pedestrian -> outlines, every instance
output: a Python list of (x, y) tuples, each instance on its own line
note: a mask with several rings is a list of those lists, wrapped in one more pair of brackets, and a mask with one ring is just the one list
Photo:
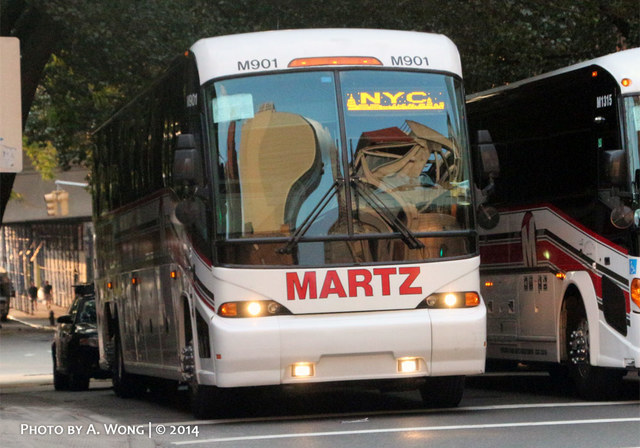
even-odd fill
[(35, 314), (33, 313), (37, 310), (38, 290), (38, 289), (32, 281), (31, 284), (29, 288), (28, 289), (28, 294), (30, 299), (31, 307), (31, 314)]
[(45, 281), (45, 284), (43, 288), (45, 301), (46, 303), (46, 307), (49, 311), (51, 309), (52, 301), (53, 300), (52, 293), (52, 287), (49, 282), (50, 281)]

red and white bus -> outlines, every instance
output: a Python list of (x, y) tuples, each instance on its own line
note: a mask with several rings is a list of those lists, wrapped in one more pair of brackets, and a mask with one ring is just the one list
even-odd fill
[[(494, 169), (492, 178), (478, 179), (479, 187), (489, 192), (478, 219), (485, 228), (480, 231), (482, 293), (488, 308), (488, 358), (552, 364), (559, 373), (569, 371), (581, 395), (596, 398), (612, 396), (624, 373), (640, 368), (640, 272), (638, 268), (640, 253), (640, 49), (632, 49), (591, 60), (543, 75), (470, 96), (467, 103), (471, 135), (479, 135), (477, 157), (490, 154), (493, 144), (499, 163), (488, 157)], [(499, 215), (488, 212), (492, 207)]]
[(196, 416), (225, 409), (224, 391), (252, 386), (364, 381), (376, 381), (420, 387), (425, 402), (441, 406), (456, 405), (461, 399), (465, 375), (483, 373), (485, 358), (486, 311), (479, 293), (479, 263), (460, 60), (455, 44), (442, 35), (397, 31), (330, 29), (274, 31), (209, 38), (198, 41), (161, 79), (96, 130), (93, 179), (97, 255), (96, 282), (102, 365), (113, 369), (115, 393), (125, 396), (140, 390), (150, 376), (188, 383)]

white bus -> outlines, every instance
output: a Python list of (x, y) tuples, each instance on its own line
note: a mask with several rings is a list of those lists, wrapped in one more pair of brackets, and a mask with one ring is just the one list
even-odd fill
[(486, 311), (479, 293), (479, 263), (460, 60), (455, 45), (445, 36), (401, 31), (328, 29), (274, 31), (201, 39), (161, 79), (96, 130), (93, 179), (97, 258), (96, 278), (101, 364), (112, 369), (115, 393), (124, 397), (136, 393), (150, 376), (188, 383), (195, 415), (224, 411), (226, 401), (219, 397), (238, 387), (362, 381), (410, 385), (421, 390), (425, 402), (440, 406), (454, 406), (461, 400), (465, 375), (483, 373), (485, 359)]
[(470, 96), (467, 104), (471, 135), (480, 134), (478, 157), (494, 144), (500, 165), (493, 178), (479, 179), (480, 188), (493, 191), (488, 195), (485, 210), (499, 211), (499, 221), (489, 213), (479, 213), (478, 220), (486, 229), (480, 231), (482, 293), (488, 308), (488, 358), (546, 364), (556, 372), (571, 374), (578, 392), (585, 397), (598, 398), (613, 396), (624, 373), (640, 368), (640, 272), (638, 268), (640, 253), (640, 49), (632, 49), (591, 60), (543, 75)]

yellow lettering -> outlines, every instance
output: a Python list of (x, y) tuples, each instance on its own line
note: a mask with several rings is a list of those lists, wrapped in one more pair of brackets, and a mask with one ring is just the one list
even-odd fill
[(397, 104), (398, 98), (400, 97), (405, 93), (403, 92), (398, 92), (397, 94), (393, 95), (391, 93), (387, 92), (382, 92), (382, 94), (389, 98), (391, 102), (391, 104)]
[[(424, 92), (411, 92), (406, 95), (407, 102), (414, 103), (424, 103), (426, 100), (427, 94)], [(425, 97), (422, 99), (414, 99), (415, 96), (420, 96)]]
[[(415, 92), (399, 92), (395, 93), (387, 92), (359, 92), (360, 102), (356, 100), (358, 94), (349, 93), (346, 102), (347, 110), (352, 111), (382, 111), (405, 110), (445, 110), (445, 101), (440, 101), (436, 102), (425, 92), (417, 91)], [(386, 97), (385, 103), (382, 103), (382, 96)]]
[(360, 95), (360, 104), (363, 105), (367, 104), (367, 101), (374, 104), (379, 104), (381, 103), (381, 99), (380, 92), (375, 92), (374, 96), (371, 96), (369, 93), (365, 92), (361, 92)]

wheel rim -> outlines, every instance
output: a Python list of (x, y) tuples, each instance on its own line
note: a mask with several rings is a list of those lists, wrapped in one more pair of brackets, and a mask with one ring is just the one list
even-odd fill
[(180, 359), (181, 363), (181, 370), (182, 380), (187, 383), (193, 383), (195, 379), (195, 358), (194, 354), (193, 341), (190, 341), (182, 350)]
[(569, 348), (569, 357), (571, 364), (575, 365), (580, 375), (585, 377), (590, 367), (589, 344), (589, 333), (587, 319), (582, 318), (575, 329), (570, 333), (568, 342)]

